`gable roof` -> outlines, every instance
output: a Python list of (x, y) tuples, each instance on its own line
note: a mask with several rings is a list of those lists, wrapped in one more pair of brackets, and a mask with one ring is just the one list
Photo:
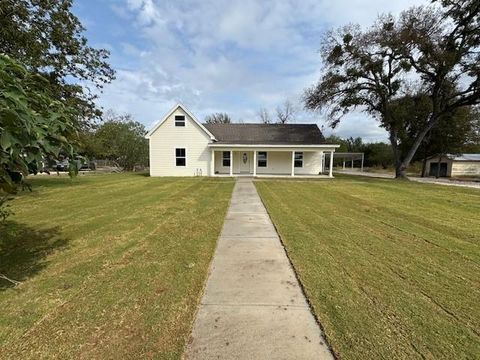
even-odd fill
[(146, 138), (148, 139), (175, 111), (179, 108), (183, 110), (212, 140), (215, 140), (215, 136), (207, 129), (205, 127), (185, 106), (180, 103), (177, 103), (160, 121), (155, 124), (145, 137)]
[(251, 124), (203, 124), (216, 138), (216, 143), (235, 144), (246, 144), (289, 145), (317, 145), (325, 143), (325, 139), (316, 124)]

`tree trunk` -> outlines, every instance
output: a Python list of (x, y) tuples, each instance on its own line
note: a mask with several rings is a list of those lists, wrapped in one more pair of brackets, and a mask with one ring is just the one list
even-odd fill
[(395, 177), (397, 179), (408, 179), (407, 174), (406, 172), (407, 168), (404, 164), (403, 162), (398, 166), (397, 165), (396, 170)]
[(438, 179), (440, 176), (440, 167), (442, 159), (442, 155), (440, 155), (438, 160), (437, 165), (436, 178)]
[[(426, 135), (433, 127), (438, 121), (438, 117), (433, 117), (428, 123), (424, 129), (419, 133), (415, 140), (410, 149), (403, 160), (396, 166), (396, 178), (407, 178), (406, 174), (406, 170)], [(398, 154), (398, 149), (397, 152)]]
[(400, 150), (398, 147), (398, 138), (395, 130), (391, 129), (393, 130), (390, 130), (390, 134), (389, 138), (392, 146), (393, 155), (395, 166), (395, 178), (398, 179), (405, 179), (407, 178), (406, 171), (406, 167), (402, 158)]
[(421, 175), (422, 179), (424, 177), (426, 177), (426, 168), (427, 160), (425, 157), (422, 162), (422, 168)]
[(426, 177), (426, 168), (428, 155), (427, 157), (427, 151), (425, 150), (423, 159), (422, 164), (422, 168), (421, 177)]

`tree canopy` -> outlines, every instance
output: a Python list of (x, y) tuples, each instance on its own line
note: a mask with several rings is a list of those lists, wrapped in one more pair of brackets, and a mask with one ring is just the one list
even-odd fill
[[(73, 159), (74, 147), (70, 139), (75, 136), (77, 129), (75, 119), (77, 115), (73, 109), (66, 106), (54, 97), (49, 81), (38, 74), (29, 72), (22, 66), (7, 56), (0, 55), (0, 195), (15, 194), (20, 187), (25, 185), (23, 180), (30, 173), (35, 173), (42, 170), (44, 163), (50, 158), (56, 159), (61, 155)], [(76, 172), (75, 163), (71, 162), (71, 174)], [(5, 202), (1, 200), (0, 207)]]
[(213, 113), (213, 114), (206, 116), (205, 121), (206, 123), (215, 124), (228, 124), (232, 123), (232, 121), (230, 117), (227, 113)]
[(91, 129), (82, 133), (81, 136), (83, 140), (80, 152), (87, 157), (98, 159), (106, 159), (114, 161), (120, 167), (128, 171), (135, 170), (136, 166), (144, 167), (148, 165), (148, 142), (145, 136), (147, 132), (144, 125), (134, 120), (130, 114), (119, 115), (112, 111), (107, 111), (104, 115), (102, 123), (95, 129)]
[(24, 65), (28, 71), (41, 74), (50, 82), (50, 93), (55, 99), (60, 100), (67, 106), (75, 108), (79, 122), (86, 124), (90, 119), (100, 116), (101, 112), (95, 102), (96, 96), (95, 89), (101, 89), (103, 85), (110, 82), (114, 77), (114, 72), (108, 64), (109, 51), (102, 49), (97, 49), (90, 46), (84, 34), (85, 29), (79, 20), (71, 11), (73, 0), (17, 0), (13, 1), (0, 1), (0, 53), (8, 55)]
[[(442, 6), (415, 7), (403, 12), (397, 17), (382, 15), (370, 28), (363, 30), (358, 26), (351, 25), (329, 32), (323, 41), (322, 50), (325, 67), (318, 83), (305, 92), (305, 103), (307, 108), (313, 110), (326, 110), (331, 127), (335, 127), (346, 113), (358, 108), (374, 117), (388, 132), (395, 160), (397, 177), (405, 177), (407, 168), (428, 132), (438, 124), (442, 118), (447, 117), (454, 121), (451, 115), (460, 108), (480, 104), (480, 41), (480, 2), (473, 0), (445, 0), (440, 2)], [(417, 133), (411, 135), (413, 140), (407, 150), (402, 144), (401, 134), (408, 126), (397, 114), (399, 99), (406, 97), (421, 99), (428, 115), (418, 124)]]
[(283, 124), (287, 123), (292, 122), (297, 111), (297, 107), (291, 101), (287, 99), (282, 103), (275, 108), (275, 115), (276, 119), (273, 120), (268, 109), (263, 107), (257, 111), (257, 115), (260, 121), (265, 124), (269, 124), (274, 123)]

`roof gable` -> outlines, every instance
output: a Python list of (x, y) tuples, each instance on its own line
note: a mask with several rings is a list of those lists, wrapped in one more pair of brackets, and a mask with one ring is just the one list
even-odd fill
[(145, 138), (149, 139), (162, 124), (179, 108), (183, 110), (193, 121), (195, 123), (211, 138), (209, 139), (215, 140), (215, 136), (188, 110), (185, 106), (179, 103), (173, 107), (162, 119), (155, 124), (147, 134)]
[(325, 143), (325, 139), (320, 130), (316, 124), (235, 124), (203, 124), (216, 138), (216, 143), (235, 144), (240, 144), (295, 145), (319, 145)]

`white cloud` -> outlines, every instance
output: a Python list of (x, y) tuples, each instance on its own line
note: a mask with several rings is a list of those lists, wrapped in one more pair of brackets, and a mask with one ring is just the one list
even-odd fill
[[(255, 121), (255, 114), (260, 107), (273, 108), (287, 98), (299, 98), (304, 89), (315, 81), (319, 75), (320, 59), (318, 52), (321, 33), (326, 29), (353, 22), (368, 26), (380, 12), (395, 12), (425, 1), (323, 0), (280, 0), (260, 1), (250, 0), (212, 1), (206, 0), (178, 1), (124, 0), (124, 6), (115, 5), (116, 20), (123, 21), (127, 30), (136, 34), (136, 41), (120, 43), (113, 54), (120, 69), (114, 82), (106, 88), (101, 98), (102, 105), (131, 113), (147, 125), (155, 121), (177, 101), (185, 102), (200, 119), (212, 111), (226, 111), (235, 119)], [(335, 132), (343, 136), (363, 136), (372, 140), (385, 139), (385, 132), (363, 114), (352, 114)], [(306, 113), (298, 115), (304, 121), (318, 121), (322, 118), (317, 114)]]

